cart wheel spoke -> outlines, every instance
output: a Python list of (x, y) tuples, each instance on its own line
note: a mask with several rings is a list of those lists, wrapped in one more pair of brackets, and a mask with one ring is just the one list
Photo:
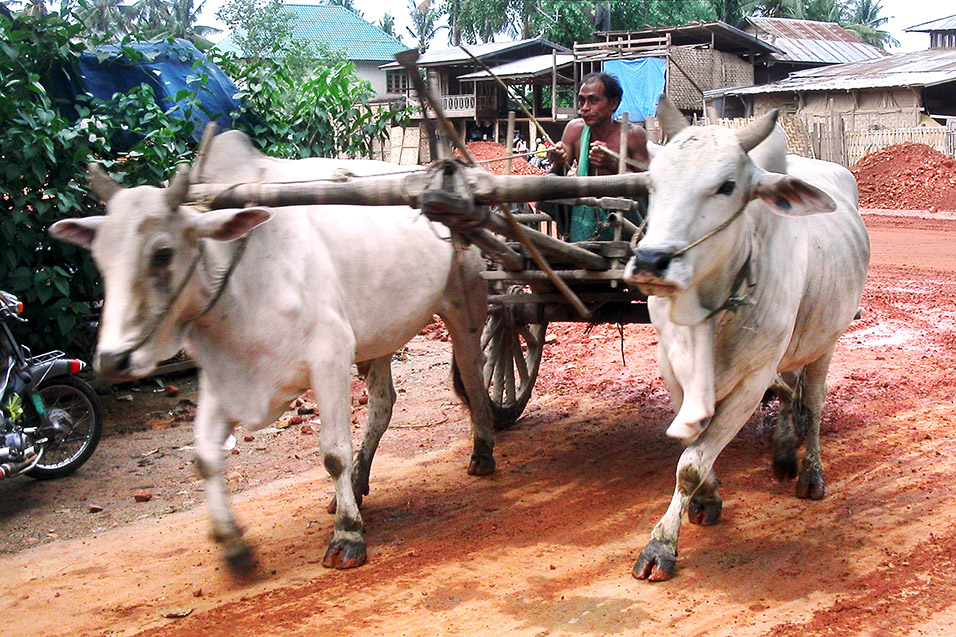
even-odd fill
[[(520, 382), (523, 386), (528, 381), (529, 375), (527, 367), (528, 363), (527, 359), (528, 351), (523, 349), (520, 340), (516, 334), (513, 339), (513, 349), (512, 349), (514, 365), (518, 373)], [(528, 342), (526, 338), (526, 343)]]
[[(520, 317), (524, 316), (520, 302), (491, 306), (481, 340), (486, 359), (484, 375), (495, 414), (496, 428), (501, 429), (513, 424), (521, 414), (530, 399), (542, 356), (546, 324), (526, 324)], [(507, 290), (507, 294), (519, 297), (526, 292), (522, 286), (514, 286)]]
[(502, 367), (504, 368), (505, 400), (505, 404), (514, 404), (516, 396), (515, 379), (515, 371), (513, 363), (514, 357), (520, 354), (520, 347), (516, 349), (514, 346), (514, 339), (513, 335), (504, 335), (504, 339), (505, 351), (502, 357)]

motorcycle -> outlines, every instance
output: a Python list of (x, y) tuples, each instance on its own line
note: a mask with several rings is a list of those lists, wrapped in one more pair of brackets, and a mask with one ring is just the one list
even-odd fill
[(28, 348), (17, 343), (7, 321), (23, 323), (27, 320), (21, 317), (23, 305), (15, 295), (0, 290), (0, 479), (25, 474), (37, 479), (53, 479), (72, 474), (89, 459), (96, 448), (102, 433), (102, 418), (99, 400), (93, 389), (76, 374), (87, 366), (83, 361), (67, 357), (62, 351), (53, 351), (33, 356)]

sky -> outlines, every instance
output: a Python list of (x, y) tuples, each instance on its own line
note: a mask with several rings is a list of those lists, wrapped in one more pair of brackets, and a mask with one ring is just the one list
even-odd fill
[[(890, 19), (884, 27), (901, 43), (902, 47), (889, 49), (890, 53), (914, 51), (929, 48), (929, 35), (925, 33), (904, 33), (903, 29), (922, 23), (956, 14), (956, 4), (946, 0), (882, 0), (881, 4), (883, 8), (881, 15)], [(368, 22), (377, 23), (387, 11), (396, 19), (396, 30), (406, 44), (412, 45), (412, 38), (407, 34), (406, 27), (410, 25), (408, 0), (354, 0), (354, 5)], [(222, 27), (215, 19), (215, 13), (224, 0), (206, 0), (201, 17), (200, 23), (204, 25)], [(447, 36), (443, 32), (436, 37), (436, 44), (445, 45)], [(311, 4), (306, 0), (286, 0), (291, 4)]]

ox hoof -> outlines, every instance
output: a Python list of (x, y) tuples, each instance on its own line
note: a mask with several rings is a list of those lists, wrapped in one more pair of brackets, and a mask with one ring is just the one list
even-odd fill
[(240, 539), (234, 542), (226, 542), (224, 554), (224, 558), (228, 567), (233, 574), (240, 577), (250, 577), (255, 571), (257, 566), (254, 553), (250, 546)]
[(365, 563), (367, 559), (366, 550), (364, 541), (346, 540), (333, 540), (328, 549), (323, 559), (323, 566), (327, 568), (346, 569), (359, 567)]
[(638, 579), (645, 579), (649, 581), (664, 581), (673, 577), (676, 567), (676, 549), (659, 540), (652, 540), (643, 550), (632, 571), (633, 576)]
[(795, 456), (775, 456), (772, 462), (772, 470), (775, 479), (780, 482), (793, 479), (797, 477), (797, 461)]
[[(333, 496), (327, 507), (327, 513), (331, 514), (335, 514), (337, 509), (337, 500), (336, 496)], [(357, 507), (361, 508), (363, 497), (362, 495), (357, 494), (353, 497), (355, 497)]]
[(803, 466), (796, 484), (795, 491), (796, 496), (801, 499), (807, 499), (818, 500), (823, 499), (825, 492), (825, 486), (821, 471), (804, 462)]
[(470, 461), (467, 471), (468, 475), (481, 476), (489, 475), (493, 473), (495, 469), (495, 461), (493, 457), (489, 456), (481, 456), (473, 455)]
[(691, 523), (703, 526), (710, 526), (715, 524), (719, 521), (722, 511), (722, 500), (717, 496), (708, 496), (706, 497), (695, 497), (691, 499), (688, 510), (688, 519)]

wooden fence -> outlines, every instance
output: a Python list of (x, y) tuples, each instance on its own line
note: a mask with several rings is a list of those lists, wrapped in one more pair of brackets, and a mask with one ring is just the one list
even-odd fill
[(905, 143), (915, 143), (924, 144), (948, 156), (956, 156), (956, 129), (940, 127), (909, 127), (911, 128), (888, 129), (859, 132), (849, 132), (845, 134), (845, 147), (846, 161), (845, 165), (852, 166), (864, 156), (885, 147)]
[[(850, 168), (863, 157), (887, 146), (909, 143), (923, 144), (951, 157), (956, 157), (956, 128), (936, 127), (913, 127), (860, 131), (846, 131), (843, 117), (834, 117), (810, 122), (800, 117), (783, 117), (779, 120), (788, 136), (788, 152), (838, 163)], [(752, 118), (718, 119), (719, 124), (735, 128), (744, 126), (751, 122)]]

